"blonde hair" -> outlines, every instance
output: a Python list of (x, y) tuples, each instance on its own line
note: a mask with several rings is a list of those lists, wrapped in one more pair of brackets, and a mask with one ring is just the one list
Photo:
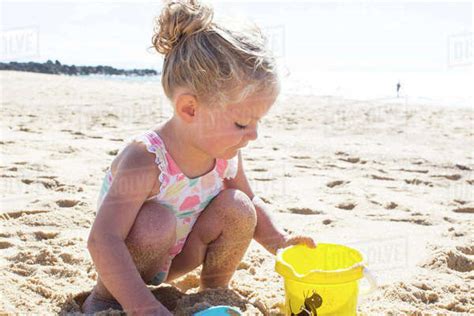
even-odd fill
[(162, 72), (162, 84), (166, 96), (171, 99), (178, 86), (189, 89), (197, 96), (199, 102), (203, 101), (212, 105), (221, 105), (231, 102), (237, 102), (254, 93), (270, 89), (275, 92), (279, 92), (279, 82), (275, 60), (267, 45), (267, 39), (255, 24), (245, 24), (240, 20), (237, 26), (229, 19), (220, 23), (214, 21), (214, 12), (210, 6), (193, 0), (174, 0), (166, 2), (161, 14), (156, 20), (155, 31), (152, 40), (153, 45), (157, 51), (165, 56)]

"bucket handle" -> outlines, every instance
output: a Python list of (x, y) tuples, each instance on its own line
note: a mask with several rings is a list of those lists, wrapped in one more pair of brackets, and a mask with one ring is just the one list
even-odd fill
[(363, 272), (364, 276), (368, 281), (369, 285), (361, 288), (360, 293), (362, 295), (367, 295), (373, 292), (378, 286), (377, 287), (377, 282), (374, 276), (366, 266), (363, 266)]

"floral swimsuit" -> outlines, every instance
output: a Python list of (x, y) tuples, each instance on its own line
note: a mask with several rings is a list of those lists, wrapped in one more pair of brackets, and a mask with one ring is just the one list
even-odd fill
[[(155, 161), (160, 171), (159, 180), (161, 184), (159, 193), (156, 195), (146, 200), (148, 201), (154, 199), (171, 210), (175, 215), (177, 220), (176, 231), (177, 238), (175, 244), (169, 251), (167, 260), (160, 270), (150, 283), (156, 285), (163, 282), (166, 278), (173, 258), (180, 253), (184, 246), (186, 239), (200, 214), (214, 197), (223, 189), (223, 178), (235, 178), (238, 167), (238, 155), (229, 160), (221, 159), (216, 159), (215, 165), (213, 170), (202, 176), (195, 178), (189, 178), (183, 174), (166, 149), (164, 142), (155, 131), (150, 130), (142, 134), (132, 137), (128, 142), (134, 141), (143, 142), (146, 146), (147, 151), (156, 155)], [(97, 210), (98, 210), (112, 182), (112, 175), (109, 167), (103, 180), (102, 186), (97, 203)]]

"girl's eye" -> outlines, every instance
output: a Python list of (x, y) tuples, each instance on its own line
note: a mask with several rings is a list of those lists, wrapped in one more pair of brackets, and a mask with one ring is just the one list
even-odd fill
[(235, 123), (235, 126), (240, 129), (244, 129), (248, 126), (241, 125), (237, 123)]

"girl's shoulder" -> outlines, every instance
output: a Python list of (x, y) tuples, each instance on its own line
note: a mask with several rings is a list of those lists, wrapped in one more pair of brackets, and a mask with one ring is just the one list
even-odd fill
[[(156, 172), (156, 183), (150, 196), (157, 195), (160, 191), (161, 186), (167, 184), (166, 179), (178, 172), (178, 168), (168, 154), (164, 142), (156, 132), (152, 130), (148, 130), (137, 135), (130, 137), (126, 140), (126, 144), (113, 161), (111, 165), (111, 172), (113, 178), (123, 159), (132, 159), (141, 162), (145, 168), (153, 168)], [(230, 159), (217, 159), (215, 169), (219, 177), (226, 179), (231, 179), (236, 177), (239, 164), (239, 154)]]
[[(145, 131), (147, 132), (130, 137), (126, 140), (124, 145), (112, 162), (111, 167), (112, 176), (115, 175), (116, 171), (118, 167), (125, 157), (133, 156), (134, 159), (138, 159), (141, 162), (143, 158), (149, 165), (151, 162), (156, 163), (160, 157), (160, 151), (157, 147), (161, 145), (159, 140), (154, 137), (150, 131)], [(151, 152), (153, 156), (150, 155)]]
[[(161, 184), (160, 181), (160, 176), (162, 175), (165, 161), (161, 155), (162, 151), (158, 148), (159, 144), (155, 141), (148, 131), (147, 132), (137, 135), (128, 138), (123, 148), (119, 152), (112, 162), (110, 169), (113, 178), (114, 178), (119, 168), (128, 170), (122, 170), (128, 172), (132, 172), (138, 168), (145, 169), (157, 179), (149, 196), (151, 197), (156, 195), (159, 193)], [(132, 164), (125, 162), (133, 162)]]

